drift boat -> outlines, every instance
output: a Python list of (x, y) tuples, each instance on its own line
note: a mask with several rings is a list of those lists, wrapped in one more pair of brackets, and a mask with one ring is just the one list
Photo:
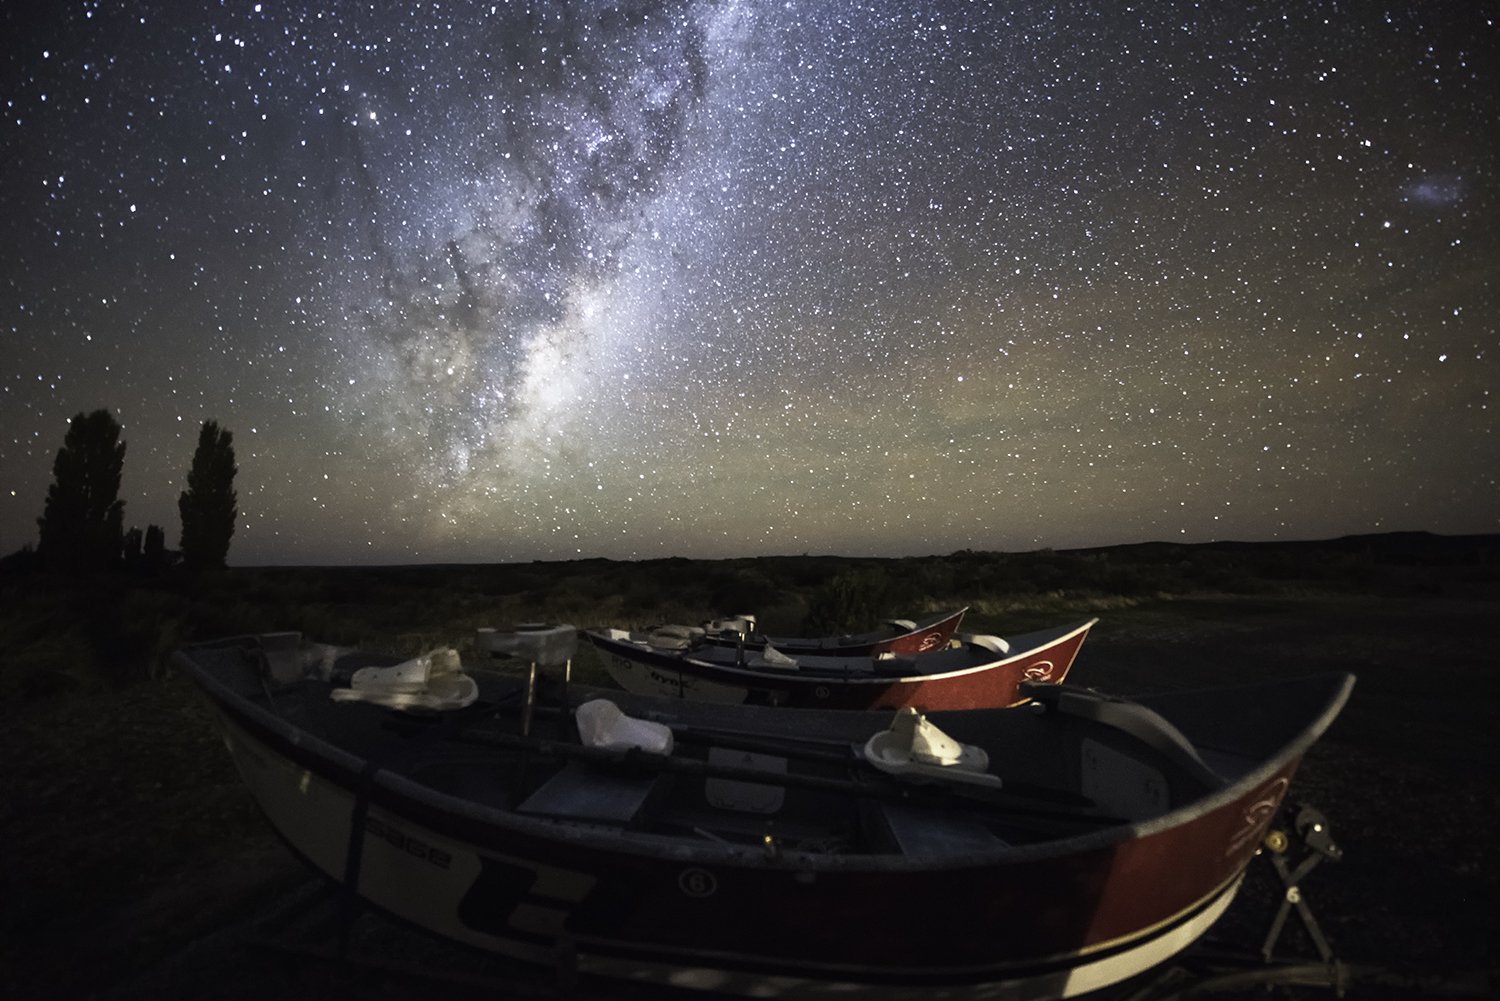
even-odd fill
[(969, 635), (944, 648), (908, 656), (887, 652), (870, 655), (786, 654), (773, 646), (757, 651), (713, 644), (680, 650), (651, 634), (637, 635), (618, 629), (584, 631), (583, 635), (597, 648), (613, 681), (634, 693), (722, 703), (747, 703), (797, 708), (894, 709), (911, 706), (930, 711), (1011, 706), (1026, 700), (1019, 687), (1025, 681), (1062, 683), (1096, 618), (1085, 622), (1009, 637)]
[[(1160, 963), (1199, 937), (1229, 906), (1303, 755), (1346, 703), (1353, 677), (1336, 674), (1123, 701), (1060, 685), (1032, 685), (1029, 709), (930, 713), (852, 713), (718, 705), (571, 689), (550, 708), (532, 704), (526, 682), (481, 669), (472, 674), (445, 655), (405, 662), (272, 634), (183, 647), (173, 657), (202, 691), (242, 777), (274, 828), (307, 863), (376, 908), (454, 941), (534, 963), (566, 962), (575, 974), (757, 997), (1062, 998), (1107, 986)], [(559, 654), (566, 638), (551, 637), (538, 657)]]

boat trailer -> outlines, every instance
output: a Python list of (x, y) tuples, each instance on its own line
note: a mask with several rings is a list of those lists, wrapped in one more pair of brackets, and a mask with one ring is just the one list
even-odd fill
[[(1263, 838), (1257, 857), (1266, 860), (1280, 884), (1276, 909), (1257, 951), (1204, 939), (1194, 944), (1164, 967), (1144, 975), (1150, 982), (1119, 995), (1120, 1001), (1166, 1001), (1259, 986), (1305, 986), (1330, 988), (1341, 998), (1349, 982), (1351, 968), (1338, 958), (1312, 911), (1302, 882), (1324, 861), (1339, 862), (1343, 850), (1333, 839), (1325, 815), (1309, 805), (1284, 805), (1275, 822)], [(1278, 958), (1277, 952), (1293, 912), (1298, 916), (1305, 938), (1318, 955), (1316, 961), (1306, 958)], [(1246, 877), (1255, 874), (1254, 862)]]
[[(1340, 862), (1344, 851), (1333, 839), (1325, 814), (1307, 804), (1283, 804), (1276, 821), (1264, 836), (1257, 857), (1268, 861), (1247, 871), (1247, 879), (1269, 866), (1274, 880), (1275, 909), (1258, 950), (1202, 939), (1156, 970), (1140, 975), (1133, 984), (1108, 989), (1098, 997), (1103, 1001), (1178, 1001), (1240, 991), (1266, 997), (1273, 988), (1322, 988), (1342, 998), (1351, 987), (1367, 987), (1392, 992), (1381, 996), (1460, 997), (1495, 997), (1500, 984), (1495, 970), (1447, 975), (1414, 975), (1371, 964), (1350, 963), (1338, 958), (1310, 906), (1303, 882), (1322, 862)], [(1294, 913), (1300, 925), (1302, 943), (1284, 941)], [(1302, 955), (1309, 946), (1317, 958)]]

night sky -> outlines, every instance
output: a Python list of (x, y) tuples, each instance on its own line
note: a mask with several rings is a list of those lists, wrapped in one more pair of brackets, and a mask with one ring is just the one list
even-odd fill
[(107, 406), (124, 426), (126, 526), (162, 525), (176, 546), (177, 504), (203, 419), (234, 432), (240, 516), (230, 563), (383, 563), (819, 553), (901, 555), (1170, 541), (1310, 539), (1395, 530), (1500, 532), (1500, 176), (1500, 24), (1488, 3), (1118, 5), (797, 2), (501, 4), (57, 3), (5, 5), (0, 216), (0, 552), (31, 542), (70, 416)]

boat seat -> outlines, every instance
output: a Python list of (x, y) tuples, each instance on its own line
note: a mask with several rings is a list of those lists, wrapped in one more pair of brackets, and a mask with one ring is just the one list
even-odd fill
[(665, 625), (654, 628), (647, 633), (646, 642), (651, 649), (662, 651), (681, 651), (693, 649), (700, 645), (706, 634), (704, 628), (678, 625)]
[(574, 717), (580, 739), (585, 746), (596, 749), (621, 750), (635, 749), (653, 754), (669, 755), (673, 747), (673, 730), (661, 723), (626, 715), (610, 699), (596, 698), (583, 703), (574, 710)]
[(793, 670), (799, 669), (800, 665), (797, 659), (787, 655), (778, 650), (768, 641), (750, 663), (751, 667), (760, 669)]
[[(415, 658), (395, 664), (362, 666), (351, 673), (348, 687), (334, 686), (329, 693), (333, 701), (344, 702), (362, 701), (400, 710), (419, 709), (433, 711), (457, 710), (467, 707), (477, 700), (479, 691), (476, 680), (464, 672), (458, 653), (451, 648), (437, 648)], [(350, 665), (339, 663), (336, 667)]]
[(259, 646), (263, 675), (270, 686), (280, 688), (300, 683), (306, 676), (311, 656), (303, 650), (302, 639), (300, 632), (279, 632), (259, 636)]
[(563, 819), (590, 821), (628, 826), (640, 815), (657, 782), (658, 775), (622, 775), (603, 772), (578, 762), (569, 762), (540, 786), (517, 807), (519, 812)]
[(874, 803), (874, 812), (902, 853), (911, 857), (960, 855), (1004, 847), (1007, 843), (982, 824), (962, 818), (937, 814), (930, 810), (918, 810), (899, 803)]

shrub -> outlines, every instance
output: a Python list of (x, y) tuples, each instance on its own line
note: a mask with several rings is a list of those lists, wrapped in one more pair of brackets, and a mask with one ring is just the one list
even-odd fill
[(869, 627), (887, 614), (889, 586), (882, 571), (867, 569), (840, 574), (827, 581), (810, 596), (803, 628), (811, 635), (835, 635)]

